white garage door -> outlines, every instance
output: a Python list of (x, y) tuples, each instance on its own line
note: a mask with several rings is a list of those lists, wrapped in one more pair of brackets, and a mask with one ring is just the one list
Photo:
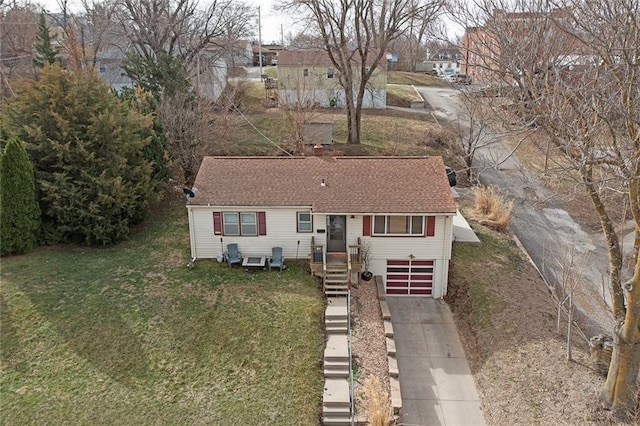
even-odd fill
[(387, 260), (386, 287), (386, 294), (391, 295), (413, 295), (428, 296), (432, 294), (433, 286), (433, 282), (434, 260), (414, 260)]

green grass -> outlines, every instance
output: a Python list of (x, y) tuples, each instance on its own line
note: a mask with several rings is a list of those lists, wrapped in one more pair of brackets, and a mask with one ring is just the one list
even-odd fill
[(404, 107), (410, 107), (413, 102), (420, 102), (424, 100), (418, 95), (413, 87), (406, 85), (389, 84), (387, 87), (387, 105), (390, 105)]
[(444, 80), (425, 73), (415, 73), (400, 71), (389, 71), (387, 80), (388, 84), (401, 84), (408, 85), (427, 86), (446, 87), (450, 85)]
[(0, 414), (3, 424), (159, 424), (316, 424), (322, 389), (322, 378), (318, 367), (324, 344), (321, 323), (323, 304), (320, 292), (302, 264), (289, 263), (286, 272), (245, 273), (211, 261), (197, 261), (193, 269), (188, 269), (188, 231), (184, 204), (178, 201), (159, 213), (127, 242), (107, 248), (57, 246), (2, 260), (0, 301), (1, 339)]

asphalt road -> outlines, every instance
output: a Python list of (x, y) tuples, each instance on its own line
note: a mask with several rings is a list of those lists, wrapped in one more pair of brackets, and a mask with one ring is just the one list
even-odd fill
[[(554, 194), (542, 186), (536, 175), (519, 164), (497, 135), (485, 134), (486, 138), (492, 142), (477, 151), (476, 159), (479, 181), (485, 185), (496, 185), (508, 199), (515, 201), (510, 220), (511, 229), (550, 285), (559, 285), (570, 270), (578, 281), (574, 295), (574, 302), (581, 317), (585, 334), (589, 337), (595, 334), (613, 330), (613, 317), (609, 308), (610, 296), (608, 288), (607, 257), (606, 247), (601, 232), (590, 232), (578, 223), (563, 209), (561, 200)], [(417, 88), (425, 100), (425, 109), (440, 122), (460, 119), (456, 88)], [(514, 293), (513, 298), (522, 296)], [(575, 266), (570, 268), (572, 261)]]

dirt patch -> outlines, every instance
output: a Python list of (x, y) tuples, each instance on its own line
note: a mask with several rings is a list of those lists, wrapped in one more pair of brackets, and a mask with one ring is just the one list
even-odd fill
[[(585, 338), (574, 329), (571, 340), (572, 360), (567, 360), (567, 321), (563, 316), (557, 328), (557, 304), (529, 261), (515, 257), (517, 249), (511, 248), (507, 251), (497, 250), (493, 256), (456, 256), (455, 251), (450, 268), (448, 302), (451, 307), (479, 393), (486, 420), (489, 425), (538, 424), (586, 424), (603, 425), (616, 424), (600, 406), (597, 395), (604, 383), (604, 378), (595, 372), (589, 360), (589, 349)], [(484, 229), (483, 233), (492, 235), (501, 247), (512, 247), (508, 237)], [(486, 246), (490, 244), (481, 236)]]

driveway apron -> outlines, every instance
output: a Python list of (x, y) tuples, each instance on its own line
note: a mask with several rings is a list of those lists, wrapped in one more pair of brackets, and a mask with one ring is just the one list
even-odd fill
[(401, 425), (444, 425), (448, 426), (461, 425), (485, 425), (478, 394), (450, 309), (444, 301), (430, 298), (392, 297), (387, 296), (387, 300), (391, 314), (399, 373), (400, 388), (403, 402)]

